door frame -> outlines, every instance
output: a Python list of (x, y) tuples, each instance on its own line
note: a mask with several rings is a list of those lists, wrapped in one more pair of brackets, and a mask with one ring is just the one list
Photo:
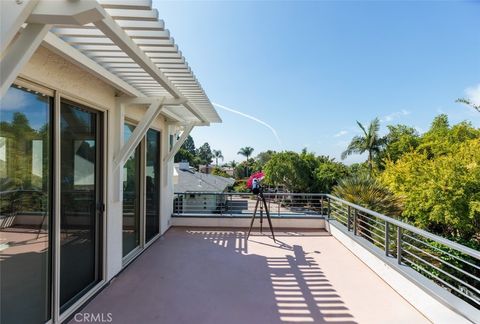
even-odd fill
[[(108, 205), (106, 202), (108, 195), (106, 183), (108, 174), (107, 162), (108, 158), (108, 139), (107, 135), (108, 115), (108, 109), (91, 103), (57, 89), (55, 91), (53, 117), (54, 115), (54, 178), (55, 176), (54, 185), (54, 251), (53, 294), (54, 298), (52, 307), (54, 321), (59, 323), (65, 320), (69, 317), (83, 304), (92, 297), (106, 284), (107, 262), (107, 245), (106, 247)], [(97, 244), (101, 244), (101, 248), (97, 248), (99, 266), (102, 268), (98, 273), (99, 277), (97, 283), (82, 296), (68, 307), (62, 312), (60, 312), (60, 251), (61, 247), (60, 240), (60, 217), (61, 211), (60, 207), (61, 193), (61, 168), (59, 167), (61, 163), (61, 104), (62, 100), (83, 106), (87, 109), (97, 113), (99, 120), (97, 123), (97, 132), (100, 142), (100, 147), (99, 151), (100, 157), (97, 168), (100, 174), (98, 174), (98, 194), (103, 205), (104, 209), (99, 222), (98, 237)]]
[[(144, 168), (145, 158), (145, 152), (146, 152), (144, 139), (142, 139), (135, 150), (135, 152), (138, 147), (140, 151), (138, 164), (139, 168), (139, 174), (138, 174), (140, 182), (138, 186), (139, 190), (139, 206), (138, 210), (139, 214), (139, 245), (136, 247), (126, 255), (122, 257), (122, 268), (126, 267), (129, 263), (135, 259), (144, 250), (145, 236), (145, 203), (143, 198), (145, 193), (144, 184), (144, 178), (145, 172)], [(132, 119), (125, 117), (124, 124), (128, 124), (137, 127), (138, 123)], [(123, 243), (123, 198), (122, 199), (122, 245)], [(121, 196), (123, 197), (123, 191)], [(122, 250), (123, 252), (123, 245)]]

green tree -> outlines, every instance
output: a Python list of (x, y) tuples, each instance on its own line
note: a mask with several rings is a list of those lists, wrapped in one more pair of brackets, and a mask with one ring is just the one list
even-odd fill
[(254, 150), (252, 147), (248, 147), (248, 146), (240, 149), (238, 153), (240, 155), (242, 155), (246, 157), (246, 160), (250, 159), (249, 158), (252, 154)]
[(322, 157), (324, 156), (318, 158), (319, 163), (315, 170), (315, 176), (317, 184), (318, 192), (325, 193), (330, 193), (333, 187), (338, 184), (339, 181), (349, 175), (348, 168), (342, 163), (336, 162), (335, 159), (331, 159), (328, 157)]
[[(249, 146), (241, 148), (237, 154), (245, 156), (246, 158), (247, 163), (248, 165), (249, 158), (252, 154), (254, 150), (252, 147), (247, 147)], [(247, 164), (246, 173), (246, 176), (249, 176), (249, 169)]]
[(212, 151), (209, 144), (207, 143), (205, 143), (196, 150), (196, 154), (198, 158), (200, 163), (198, 164), (207, 164), (207, 165), (212, 163), (213, 155)]
[(213, 156), (215, 159), (216, 163), (216, 167), (218, 167), (218, 161), (219, 157), (223, 162), (224, 157), (221, 150), (213, 150)]
[(266, 164), (276, 152), (271, 150), (267, 150), (258, 154), (255, 159), (259, 169), (263, 169), (263, 168)]
[(196, 151), (194, 142), (193, 138), (189, 135), (177, 153), (174, 158), (174, 162), (176, 163), (184, 161), (188, 161), (190, 165), (195, 165), (195, 161)]
[(289, 151), (274, 154), (267, 164), (265, 165), (264, 170), (266, 174), (265, 181), (274, 186), (283, 185), (289, 192), (309, 192), (312, 186), (312, 171), (308, 166), (306, 159), (302, 159), (301, 155), (297, 153)]
[(388, 159), (394, 161), (398, 160), (403, 154), (410, 152), (416, 149), (420, 142), (420, 137), (418, 133), (415, 128), (404, 125), (388, 125), (387, 127), (389, 132), (384, 138), (384, 148), (378, 153), (376, 157), (376, 161), (378, 166), (383, 167), (384, 161)]
[(231, 178), (231, 176), (223, 170), (217, 166), (212, 169), (211, 174), (214, 175), (223, 177), (227, 178)]
[(363, 135), (354, 137), (345, 151), (342, 153), (341, 158), (344, 159), (348, 156), (354, 154), (362, 154), (365, 152), (369, 153), (367, 160), (371, 173), (373, 170), (373, 160), (375, 156), (379, 153), (383, 145), (384, 141), (383, 139), (379, 137), (379, 133), (380, 123), (378, 118), (375, 118), (369, 126), (367, 130), (361, 123), (357, 121), (358, 126), (359, 126), (363, 133)]
[(414, 152), (406, 154), (396, 162), (387, 161), (385, 170), (380, 176), (380, 180), (386, 185), (399, 197), (403, 198), (405, 207), (401, 217), (415, 225), (441, 235), (459, 239), (472, 240), (480, 234), (480, 138), (476, 138), (457, 145), (453, 145), (448, 152), (432, 157), (425, 151)]
[(334, 195), (352, 203), (356, 204), (371, 210), (390, 216), (396, 216), (400, 214), (402, 209), (401, 200), (384, 185), (379, 181), (367, 174), (361, 174), (359, 175), (351, 176), (340, 180), (333, 190), (333, 195)]

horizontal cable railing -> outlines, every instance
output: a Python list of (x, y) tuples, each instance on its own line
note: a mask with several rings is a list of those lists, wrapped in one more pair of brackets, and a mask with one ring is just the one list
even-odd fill
[[(399, 265), (407, 266), (478, 309), (480, 309), (480, 252), (460, 244), (425, 231), (398, 220), (346, 201), (334, 196), (326, 194), (294, 193), (264, 193), (268, 208), (272, 217), (301, 217), (326, 218), (344, 226), (349, 235), (363, 238), (365, 245), (372, 250), (382, 251), (386, 258), (390, 258), (396, 261)], [(253, 213), (257, 199), (255, 195), (249, 193), (175, 192), (173, 216), (224, 217), (250, 217)], [(261, 207), (259, 203), (259, 212), (265, 213)]]
[(465, 246), (420, 229), (395, 219), (351, 203), (331, 195), (324, 195), (328, 205), (328, 212), (329, 218), (335, 220), (355, 236), (362, 237), (372, 245), (384, 251), (385, 256), (389, 258), (395, 258), (398, 264), (405, 265), (421, 274), (478, 309), (480, 309), (480, 252)]
[[(175, 193), (174, 196), (173, 216), (196, 216), (219, 217), (249, 217), (253, 214), (257, 200), (257, 196), (250, 193), (232, 193), (226, 192), (222, 193), (202, 192), (186, 192), (184, 193)], [(321, 207), (327, 204), (324, 203), (325, 195), (321, 194), (297, 193), (264, 193), (269, 212), (272, 217), (322, 217), (326, 214), (326, 210)], [(258, 212), (265, 213), (263, 206), (259, 203)]]

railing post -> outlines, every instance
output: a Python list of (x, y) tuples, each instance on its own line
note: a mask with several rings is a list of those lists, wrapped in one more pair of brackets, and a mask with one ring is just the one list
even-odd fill
[(328, 202), (327, 211), (327, 216), (329, 220), (331, 217), (331, 208), (330, 204), (331, 198), (328, 197), (327, 204)]
[(322, 196), (321, 195), (320, 202), (320, 206), (321, 216), (323, 216), (323, 203), (324, 199), (323, 201), (324, 197)]
[(389, 228), (389, 224), (386, 220), (385, 222), (385, 234), (384, 238), (385, 244), (385, 255), (388, 256), (389, 256), (389, 249), (390, 241)]
[(352, 207), (348, 206), (347, 213), (347, 231), (350, 231), (351, 229), (351, 208)]
[(354, 235), (357, 235), (357, 220), (358, 214), (357, 216), (357, 211), (358, 210), (354, 209), (353, 222), (353, 227)]
[(220, 197), (221, 197), (221, 206), (220, 210), (221, 214), (221, 217), (223, 217), (224, 207), (225, 209), (226, 203), (225, 195), (223, 192)]
[(397, 226), (397, 260), (398, 264), (401, 264), (402, 252), (402, 244), (401, 246), (402, 240), (402, 228)]

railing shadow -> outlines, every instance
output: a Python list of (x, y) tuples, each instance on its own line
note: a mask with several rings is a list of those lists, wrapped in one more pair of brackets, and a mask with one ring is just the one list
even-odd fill
[[(242, 263), (246, 268), (257, 267), (252, 275), (251, 280), (258, 280), (259, 275), (270, 285), (270, 289), (261, 291), (261, 284), (251, 294), (264, 296), (273, 301), (277, 315), (275, 320), (270, 319), (269, 323), (275, 322), (282, 323), (290, 322), (301, 323), (328, 323), (332, 322), (346, 324), (356, 323), (341, 297), (331, 284), (314, 257), (308, 255), (300, 245), (290, 245), (277, 238), (276, 242), (262, 242), (254, 234), (249, 241), (266, 249), (274, 249), (270, 253), (266, 252), (267, 256), (256, 254), (256, 249), (249, 251), (249, 243), (246, 239), (243, 231), (189, 230), (189, 235), (200, 236), (205, 240), (236, 254), (240, 254)], [(278, 233), (279, 237), (290, 236), (295, 233)], [(315, 236), (311, 232), (300, 236)], [(241, 281), (250, 279), (248, 273)], [(266, 305), (259, 304), (256, 309), (261, 309)], [(250, 308), (245, 307), (244, 312), (251, 312)], [(231, 280), (241, 280), (237, 276)], [(259, 261), (263, 264), (260, 268)]]

